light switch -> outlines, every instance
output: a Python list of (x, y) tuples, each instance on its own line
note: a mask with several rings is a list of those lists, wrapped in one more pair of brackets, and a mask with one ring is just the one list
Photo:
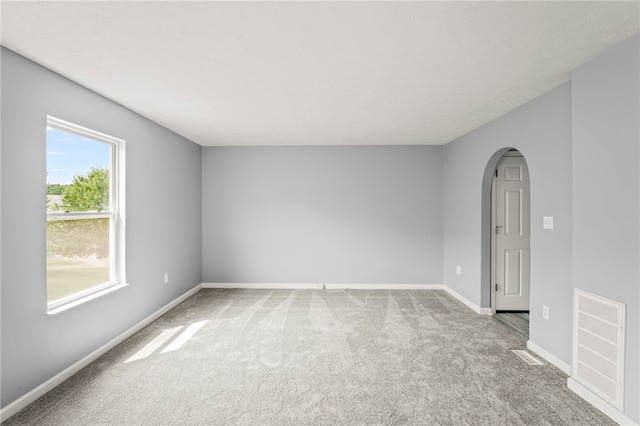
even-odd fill
[(460, 265), (456, 265), (456, 272), (458, 275), (462, 275), (462, 269)]
[(554, 218), (550, 216), (547, 216), (543, 217), (543, 229), (547, 229), (551, 230), (554, 229)]

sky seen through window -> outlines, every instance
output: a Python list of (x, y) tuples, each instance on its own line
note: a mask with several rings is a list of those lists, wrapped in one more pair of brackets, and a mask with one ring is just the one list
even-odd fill
[(47, 183), (66, 185), (71, 184), (74, 175), (85, 174), (93, 168), (108, 168), (110, 164), (110, 145), (104, 142), (97, 141), (86, 137), (52, 127), (47, 127)]

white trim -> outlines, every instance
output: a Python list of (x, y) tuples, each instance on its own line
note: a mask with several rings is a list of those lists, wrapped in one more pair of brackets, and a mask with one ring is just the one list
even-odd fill
[(144, 319), (99, 348), (37, 387), (0, 410), (0, 422), (3, 422), (11, 417), (74, 375), (97, 359), (170, 310), (183, 301), (195, 294), (203, 287), (201, 283)]
[(116, 213), (115, 211), (91, 211), (69, 212), (59, 212), (57, 211), (47, 212), (47, 221), (60, 220), (96, 219), (109, 218), (115, 217)]
[[(496, 256), (496, 233), (495, 233), (497, 218), (496, 220), (497, 206), (497, 179), (495, 175), (498, 166), (497, 163), (492, 175), (491, 192), (491, 215), (490, 236), (491, 234), (490, 243), (490, 299), (491, 313), (494, 314), (496, 313)], [(497, 161), (499, 162), (502, 157)]]
[(51, 116), (47, 115), (47, 127), (53, 127), (68, 132), (74, 133), (102, 142), (113, 144), (124, 142), (124, 140), (96, 131), (92, 129)]
[(381, 290), (444, 290), (444, 284), (360, 284), (338, 283), (325, 283), (325, 289), (346, 289)]
[(324, 285), (320, 283), (202, 283), (202, 288), (214, 288), (237, 289), (323, 289)]
[[(128, 283), (116, 284), (118, 283), (106, 283), (101, 286), (93, 287), (84, 291), (74, 294), (69, 297), (57, 300), (49, 304), (49, 308), (46, 314), (49, 316), (57, 315), (70, 309), (117, 290), (128, 286)], [(101, 287), (105, 287), (102, 290), (96, 290)], [(80, 295), (87, 293), (81, 297)]]
[(409, 290), (413, 289), (420, 290), (446, 290), (445, 285), (441, 284), (363, 284), (341, 283), (247, 283), (202, 283), (203, 288), (258, 289), (350, 289), (373, 290)]
[(125, 247), (125, 218), (124, 201), (126, 197), (125, 190), (125, 140), (115, 137), (51, 116), (47, 115), (47, 129), (54, 128), (105, 143), (110, 146), (109, 163), (109, 205), (107, 211), (69, 212), (47, 212), (47, 222), (59, 220), (100, 219), (109, 219), (109, 282), (86, 289), (47, 303), (47, 314), (54, 315), (82, 303), (109, 292), (103, 289), (108, 288), (118, 289), (126, 286)]
[(483, 315), (492, 315), (493, 313), (491, 308), (482, 308), (467, 299), (446, 285), (443, 285), (443, 289), (449, 294), (468, 307), (478, 314)]
[(533, 352), (540, 356), (569, 376), (571, 373), (571, 367), (568, 363), (564, 362), (552, 354), (531, 341), (532, 340), (527, 340), (527, 348)]
[(567, 381), (567, 387), (578, 395), (610, 418), (614, 421), (621, 425), (627, 425), (638, 426), (638, 424), (629, 418), (623, 413), (592, 392), (579, 382), (571, 377)]
[(128, 282), (126, 272), (126, 177), (126, 142), (121, 139), (117, 146), (116, 152), (117, 156), (115, 159), (117, 171), (114, 188), (118, 194), (114, 201), (117, 203), (116, 208), (118, 213), (113, 217), (114, 236), (113, 247), (115, 255), (113, 257), (115, 278), (120, 282), (124, 283)]

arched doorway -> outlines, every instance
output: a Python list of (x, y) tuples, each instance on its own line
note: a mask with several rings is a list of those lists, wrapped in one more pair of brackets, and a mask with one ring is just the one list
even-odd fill
[(482, 207), (482, 294), (483, 306), (490, 306), (495, 318), (526, 340), (528, 336), (529, 289), (530, 235), (530, 216), (529, 173), (526, 161), (522, 153), (512, 148), (504, 148), (494, 154), (487, 165), (483, 182)]
[(492, 309), (494, 313), (502, 311), (507, 312), (529, 312), (529, 267), (530, 229), (529, 174), (527, 165), (523, 155), (518, 151), (513, 149), (506, 152), (499, 160), (495, 170), (492, 182), (492, 280), (494, 284), (492, 288)]

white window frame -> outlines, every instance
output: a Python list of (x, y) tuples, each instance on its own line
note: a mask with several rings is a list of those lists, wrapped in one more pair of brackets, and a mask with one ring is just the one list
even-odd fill
[(86, 289), (65, 297), (47, 303), (47, 311), (48, 315), (54, 315), (127, 285), (125, 270), (125, 190), (124, 165), (125, 141), (51, 116), (47, 116), (47, 127), (65, 131), (106, 143), (110, 146), (110, 170), (109, 203), (108, 209), (101, 211), (73, 212), (47, 212), (47, 222), (57, 220), (99, 219), (104, 218), (109, 218), (110, 270), (110, 277), (109, 282)]

